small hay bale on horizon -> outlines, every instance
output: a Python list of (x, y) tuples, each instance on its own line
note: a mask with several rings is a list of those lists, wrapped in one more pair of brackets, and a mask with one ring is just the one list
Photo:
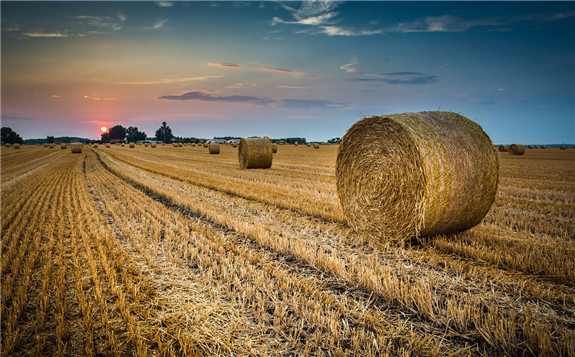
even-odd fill
[(72, 142), (70, 148), (71, 146), (71, 153), (82, 153), (82, 143), (78, 142)]
[(479, 224), (493, 204), (497, 190), (499, 173), (499, 155), (493, 147), (490, 139), (480, 126), (467, 118), (456, 113), (436, 111), (432, 112), (406, 113), (370, 117), (360, 120), (349, 129), (341, 141), (336, 164), (336, 187), (341, 207), (350, 224), (358, 230), (366, 233), (374, 238), (401, 244), (420, 237), (462, 231)]
[(61, 149), (66, 149), (67, 147), (68, 146), (64, 143), (63, 142), (60, 146)]
[(129, 148), (135, 148), (135, 143), (131, 142), (129, 144)]
[(9, 143), (5, 143), (5, 145), (3, 146), (7, 147), (11, 147), (11, 144)]
[(18, 143), (14, 143), (13, 146), (14, 149), (20, 149), (20, 144)]
[(498, 149), (500, 153), (501, 152), (508, 152), (509, 150), (509, 146), (507, 145), (500, 145)]
[(320, 147), (318, 143), (314, 143), (313, 145), (314, 149), (319, 149)]
[(513, 144), (509, 146), (509, 154), (512, 155), (524, 155), (525, 153), (525, 146), (521, 144)]
[(264, 168), (263, 169), (271, 167), (273, 159), (273, 150), (271, 140), (266, 137), (262, 138), (241, 138), (238, 149), (238, 160), (241, 169)]
[(110, 148), (110, 144), (108, 142), (106, 145), (106, 148)]
[(566, 145), (561, 145), (560, 148), (562, 150), (566, 150), (567, 149)]
[(209, 145), (208, 143), (208, 148), (209, 154), (220, 154), (220, 145), (217, 143), (210, 143)]
[(156, 143), (152, 143), (150, 144), (151, 148), (156, 148)]
[(275, 153), (273, 154), (277, 153), (278, 147), (278, 145), (274, 143), (273, 145), (272, 143), (272, 153)]

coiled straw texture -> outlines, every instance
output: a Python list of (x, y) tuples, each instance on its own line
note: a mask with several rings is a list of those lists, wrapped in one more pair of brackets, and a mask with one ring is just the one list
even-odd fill
[(267, 138), (241, 138), (238, 149), (238, 157), (240, 168), (244, 169), (259, 168), (267, 168), (271, 167), (273, 159), (273, 150), (271, 140)]
[(449, 112), (419, 112), (377, 116), (362, 119), (352, 126), (344, 136), (338, 153), (336, 171), (337, 191), (342, 208), (349, 222), (357, 229), (386, 240), (396, 242), (404, 242), (418, 237), (466, 230), (478, 224), (486, 215), (494, 201), (498, 183), (499, 156), (493, 147), (491, 141), (479, 125), (458, 114)]

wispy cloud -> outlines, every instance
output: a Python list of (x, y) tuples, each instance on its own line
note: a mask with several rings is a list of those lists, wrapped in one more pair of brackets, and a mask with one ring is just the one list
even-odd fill
[(362, 77), (350, 79), (350, 81), (365, 82), (381, 82), (392, 85), (420, 85), (433, 83), (438, 81), (436, 75), (430, 75), (418, 72), (391, 72), (389, 73), (376, 74), (366, 73), (360, 73)]
[(285, 108), (298, 108), (302, 109), (319, 108), (340, 108), (348, 106), (343, 103), (336, 103), (326, 100), (318, 100), (296, 99), (284, 99), (279, 106)]
[(78, 35), (73, 34), (57, 32), (25, 32), (27, 33), (22, 33), (23, 36), (25, 36), (33, 38), (63, 38), (74, 37)]
[(166, 78), (152, 80), (136, 81), (131, 81), (117, 82), (113, 84), (130, 85), (144, 85), (167, 84), (194, 81), (198, 81), (215, 78), (220, 78), (223, 76), (215, 75), (208, 75), (204, 76), (188, 77)]
[[(307, 30), (301, 31), (297, 33), (307, 32), (311, 34), (324, 34), (330, 36), (344, 36), (348, 37), (355, 36), (363, 36), (379, 34), (383, 33), (383, 29), (358, 28), (350, 27), (344, 27), (337, 24), (341, 21), (337, 18), (340, 12), (334, 11), (342, 2), (332, 1), (303, 1), (300, 8), (296, 8), (283, 4), (284, 9), (288, 10), (293, 18), (293, 20), (285, 20), (279, 17), (274, 17), (271, 22), (272, 27), (280, 24), (302, 26)], [(368, 26), (373, 26), (376, 22), (368, 22)]]
[(167, 19), (162, 19), (164, 20), (160, 20), (153, 24), (155, 25), (148, 27), (144, 27), (144, 29), (149, 30), (155, 30), (163, 28), (164, 26), (168, 21)]
[(255, 87), (256, 85), (255, 83), (251, 82), (239, 82), (228, 86), (225, 88), (235, 89), (239, 89)]
[(343, 65), (338, 68), (349, 73), (353, 73), (357, 71), (356, 70), (355, 66), (358, 64), (357, 57), (355, 54), (352, 58), (351, 62)]
[(85, 99), (97, 101), (114, 101), (118, 100), (114, 97), (106, 96), (97, 94), (94, 94), (90, 95), (85, 95), (84, 98)]
[(123, 28), (120, 22), (124, 22), (127, 18), (123, 14), (119, 14), (119, 15), (115, 17), (109, 16), (98, 16), (84, 15), (72, 17), (80, 24), (97, 30), (95, 31), (110, 31), (115, 32), (120, 30)]
[(210, 66), (225, 68), (240, 68), (240, 65), (238, 64), (233, 63), (229, 62), (208, 62), (207, 65)]
[(308, 89), (311, 87), (307, 86), (303, 86), (285, 85), (277, 85), (276, 88), (289, 89)]
[(159, 1), (155, 2), (156, 5), (160, 7), (171, 7), (173, 6), (173, 2), (167, 1)]
[(6, 116), (2, 115), (1, 118), (2, 121), (33, 121), (38, 120), (35, 118), (28, 117), (12, 116)]
[(247, 71), (264, 72), (268, 72), (286, 74), (290, 75), (297, 78), (313, 78), (317, 77), (317, 76), (290, 69), (282, 68), (276, 68), (267, 66), (260, 63), (247, 65), (241, 65), (236, 63), (230, 62), (208, 62), (207, 65), (210, 66), (223, 68), (240, 69)]

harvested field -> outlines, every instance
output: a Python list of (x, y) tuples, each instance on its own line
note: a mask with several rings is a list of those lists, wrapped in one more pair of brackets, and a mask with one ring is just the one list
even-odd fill
[(499, 189), (491, 210), (479, 225), (463, 233), (424, 238), (417, 246), (400, 247), (371, 239), (349, 227), (338, 203), (334, 173), (338, 146), (329, 144), (316, 151), (305, 146), (285, 145), (274, 155), (272, 168), (264, 170), (240, 170), (237, 149), (223, 144), (219, 156), (191, 147), (158, 146), (154, 151), (141, 145), (129, 150), (113, 144), (110, 148), (84, 147), (81, 155), (65, 150), (46, 150), (40, 146), (1, 149), (2, 178), (1, 335), (3, 356), (38, 355), (256, 355), (343, 355), (417, 355), (428, 356), (575, 355), (575, 150), (530, 150), (527, 156), (500, 154)]

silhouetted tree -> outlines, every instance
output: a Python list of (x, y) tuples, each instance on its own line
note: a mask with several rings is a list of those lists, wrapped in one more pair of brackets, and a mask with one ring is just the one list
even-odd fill
[(145, 132), (143, 132), (139, 131), (137, 127), (133, 127), (131, 126), (126, 129), (126, 138), (129, 142), (133, 142), (141, 140), (145, 140), (147, 136)]
[(112, 139), (117, 140), (124, 140), (126, 136), (126, 128), (125, 128), (121, 125), (115, 125), (109, 129), (109, 139), (112, 140)]
[(167, 124), (166, 122), (162, 122), (162, 126), (157, 130), (155, 134), (156, 140), (162, 141), (165, 143), (169, 143), (173, 137), (171, 129)]
[(5, 143), (9, 143), (12, 144), (16, 143), (23, 144), (23, 139), (14, 131), (11, 128), (7, 127), (2, 127), (1, 130), (1, 141)]
[(47, 140), (46, 138), (47, 143), (54, 143), (54, 136), (47, 136)]

